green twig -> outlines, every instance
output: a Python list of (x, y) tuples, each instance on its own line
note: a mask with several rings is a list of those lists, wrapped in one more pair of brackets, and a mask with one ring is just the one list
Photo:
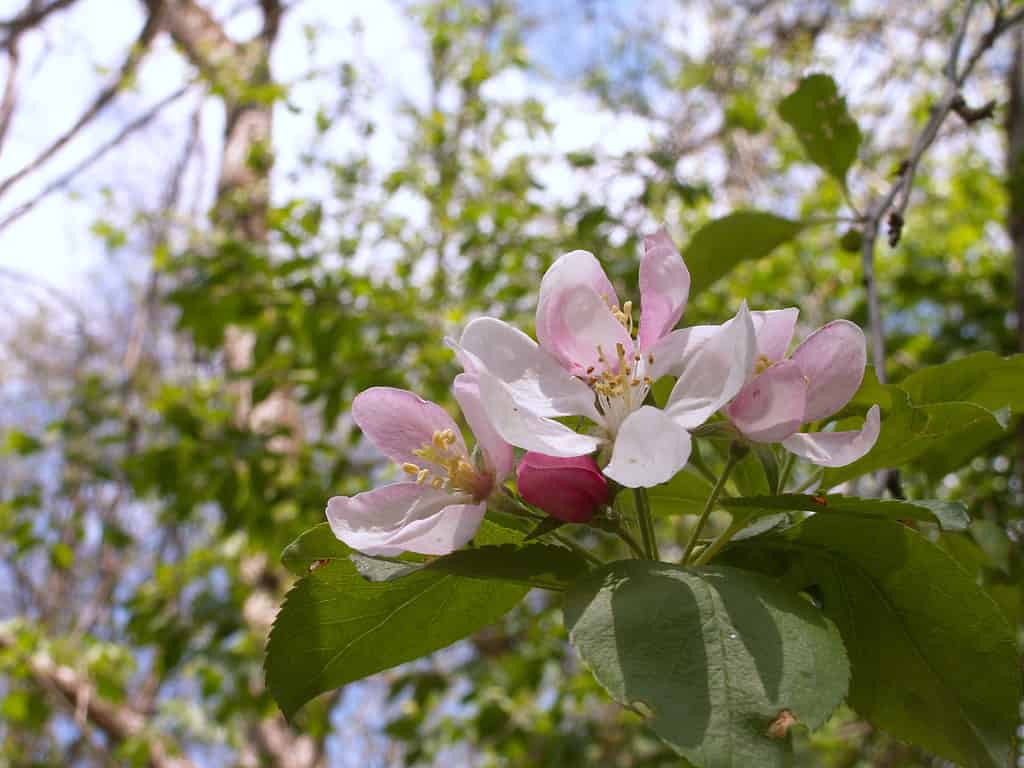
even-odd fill
[(697, 543), (700, 534), (713, 508), (719, 497), (731, 471), (745, 451), (745, 447), (742, 451), (734, 443), (730, 450), (729, 457), (722, 473), (718, 478), (707, 500), (704, 508), (697, 522), (686, 547), (681, 561), (684, 565), (689, 562), (693, 551)]
[(715, 539), (711, 543), (708, 547), (704, 549), (694, 561), (694, 565), (704, 565), (710, 561), (732, 538), (738, 531), (744, 528), (748, 519), (740, 518), (737, 517), (732, 520), (727, 528)]
[(784, 461), (783, 466), (779, 477), (777, 493), (781, 494), (785, 492), (786, 485), (789, 480), (794, 464), (794, 454), (787, 452)]
[(653, 521), (646, 488), (640, 487), (633, 489), (634, 497), (641, 536), (646, 559), (658, 561), (660, 559)]
[(580, 555), (593, 564), (601, 566), (606, 563), (570, 537), (557, 531), (552, 531), (549, 535), (559, 542)]
[(811, 476), (797, 487), (792, 493), (802, 493), (808, 489), (811, 486), (822, 479), (824, 472), (823, 468), (811, 473)]
[(704, 461), (696, 442), (694, 442), (692, 451), (689, 459), (689, 463), (694, 466), (700, 474), (712, 484), (716, 483), (716, 477), (709, 467)]

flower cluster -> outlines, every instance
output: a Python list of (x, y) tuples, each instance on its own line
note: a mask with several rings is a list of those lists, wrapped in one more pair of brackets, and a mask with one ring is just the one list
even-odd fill
[[(609, 498), (608, 480), (628, 488), (650, 487), (668, 481), (688, 463), (693, 431), (719, 412), (743, 441), (781, 444), (786, 450), (817, 465), (832, 467), (851, 463), (869, 451), (879, 435), (879, 409), (873, 405), (859, 431), (799, 432), (801, 426), (829, 418), (846, 405), (861, 384), (866, 364), (865, 334), (853, 323), (837, 319), (814, 332), (787, 357), (799, 310), (749, 311), (745, 301), (726, 323), (677, 329), (689, 297), (691, 275), (665, 230), (645, 239), (639, 271), (640, 305), (637, 323), (632, 301), (621, 301), (598, 261), (590, 252), (574, 251), (561, 256), (542, 277), (536, 317), (536, 339), (500, 320), (486, 316), (469, 322), (458, 341), (448, 340), (464, 370), (454, 380), (453, 391), (478, 447), (471, 455), (457, 425), (441, 407), (404, 390), (376, 386), (356, 396), (351, 414), (367, 438), (399, 467), (406, 480), (351, 497), (331, 498), (326, 515), (337, 538), (369, 555), (390, 556), (406, 551), (435, 555), (449, 553), (471, 540), (491, 500), (515, 469), (519, 499), (565, 522), (586, 522)], [(665, 376), (675, 380), (663, 408), (652, 403), (651, 386)], [(514, 447), (526, 450), (516, 467)]]

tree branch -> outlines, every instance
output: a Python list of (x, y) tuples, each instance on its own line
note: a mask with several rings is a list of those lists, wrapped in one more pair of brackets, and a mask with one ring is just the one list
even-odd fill
[(67, 144), (105, 108), (110, 104), (123, 86), (131, 79), (148, 50), (160, 27), (160, 12), (161, 2), (154, 2), (154, 8), (149, 14), (136, 40), (113, 81), (99, 93), (90, 105), (70, 128), (59, 136), (34, 159), (0, 183), (0, 196), (6, 193), (12, 186), (45, 163)]
[[(147, 721), (143, 716), (129, 707), (104, 700), (98, 694), (92, 682), (71, 667), (57, 663), (47, 652), (37, 651), (26, 660), (30, 674), (38, 686), (57, 691), (73, 709), (76, 714), (102, 730), (112, 741), (121, 742), (142, 735), (147, 728)], [(170, 755), (163, 740), (154, 738), (149, 741), (150, 765), (154, 768), (195, 768), (194, 763), (188, 758)], [(0, 630), (0, 649), (15, 646), (16, 639), (9, 631)]]
[(34, 197), (24, 202), (0, 219), (0, 231), (31, 210), (49, 195), (68, 186), (80, 174), (125, 140), (128, 136), (146, 126), (165, 108), (185, 95), (192, 87), (193, 83), (187, 83), (157, 103), (123, 127), (118, 133), (87, 156), (68, 171), (49, 183)]
[(924, 155), (934, 142), (944, 121), (952, 111), (962, 115), (967, 108), (961, 92), (964, 84), (981, 58), (1007, 30), (1024, 21), (1024, 8), (1009, 16), (997, 11), (989, 28), (981, 37), (971, 51), (962, 69), (956, 70), (970, 21), (976, 2), (968, 2), (953, 40), (950, 55), (944, 71), (949, 82), (943, 95), (932, 109), (928, 122), (915, 139), (907, 156), (901, 163), (895, 180), (886, 194), (867, 207), (863, 220), (862, 263), (864, 284), (868, 299), (869, 321), (872, 340), (872, 356), (879, 382), (885, 383), (885, 356), (883, 327), (877, 285), (874, 274), (874, 259), (875, 245), (882, 221), (886, 221), (890, 246), (895, 247), (901, 238), (904, 219), (917, 169)]
[(5, 30), (7, 34), (2, 43), (2, 47), (8, 47), (24, 32), (42, 23), (52, 13), (67, 9), (78, 0), (55, 0), (44, 6), (39, 6), (35, 3), (29, 3), (28, 7), (19, 14), (8, 20), (0, 22), (0, 29)]

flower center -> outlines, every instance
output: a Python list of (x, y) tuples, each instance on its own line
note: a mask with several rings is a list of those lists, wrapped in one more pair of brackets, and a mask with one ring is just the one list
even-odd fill
[(759, 354), (755, 361), (754, 366), (755, 374), (761, 374), (774, 363), (764, 354)]
[[(622, 343), (616, 343), (616, 360), (608, 360), (601, 346), (597, 345), (598, 361), (601, 365), (601, 371), (595, 375), (596, 370), (593, 366), (587, 370), (587, 380), (594, 391), (599, 409), (606, 418), (608, 431), (614, 435), (624, 419), (633, 411), (642, 405), (653, 383), (651, 377), (645, 374), (646, 369), (644, 357), (636, 352), (629, 358)], [(648, 355), (646, 365), (653, 363), (653, 355)]]
[(408, 475), (415, 477), (415, 482), (420, 485), (428, 485), (433, 489), (470, 493), (477, 501), (489, 496), (493, 483), (493, 478), (479, 471), (460, 448), (456, 447), (456, 435), (452, 429), (434, 430), (431, 441), (414, 450), (413, 454), (419, 457), (431, 466), (424, 466), (410, 462), (402, 463), (402, 470)]

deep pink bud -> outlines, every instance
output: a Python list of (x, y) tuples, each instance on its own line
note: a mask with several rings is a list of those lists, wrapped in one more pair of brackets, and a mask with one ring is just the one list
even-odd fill
[(552, 516), (566, 522), (580, 523), (589, 521), (599, 506), (608, 503), (608, 489), (606, 480), (593, 459), (588, 456), (561, 458), (530, 451), (524, 454), (517, 467), (518, 490), (523, 499)]

